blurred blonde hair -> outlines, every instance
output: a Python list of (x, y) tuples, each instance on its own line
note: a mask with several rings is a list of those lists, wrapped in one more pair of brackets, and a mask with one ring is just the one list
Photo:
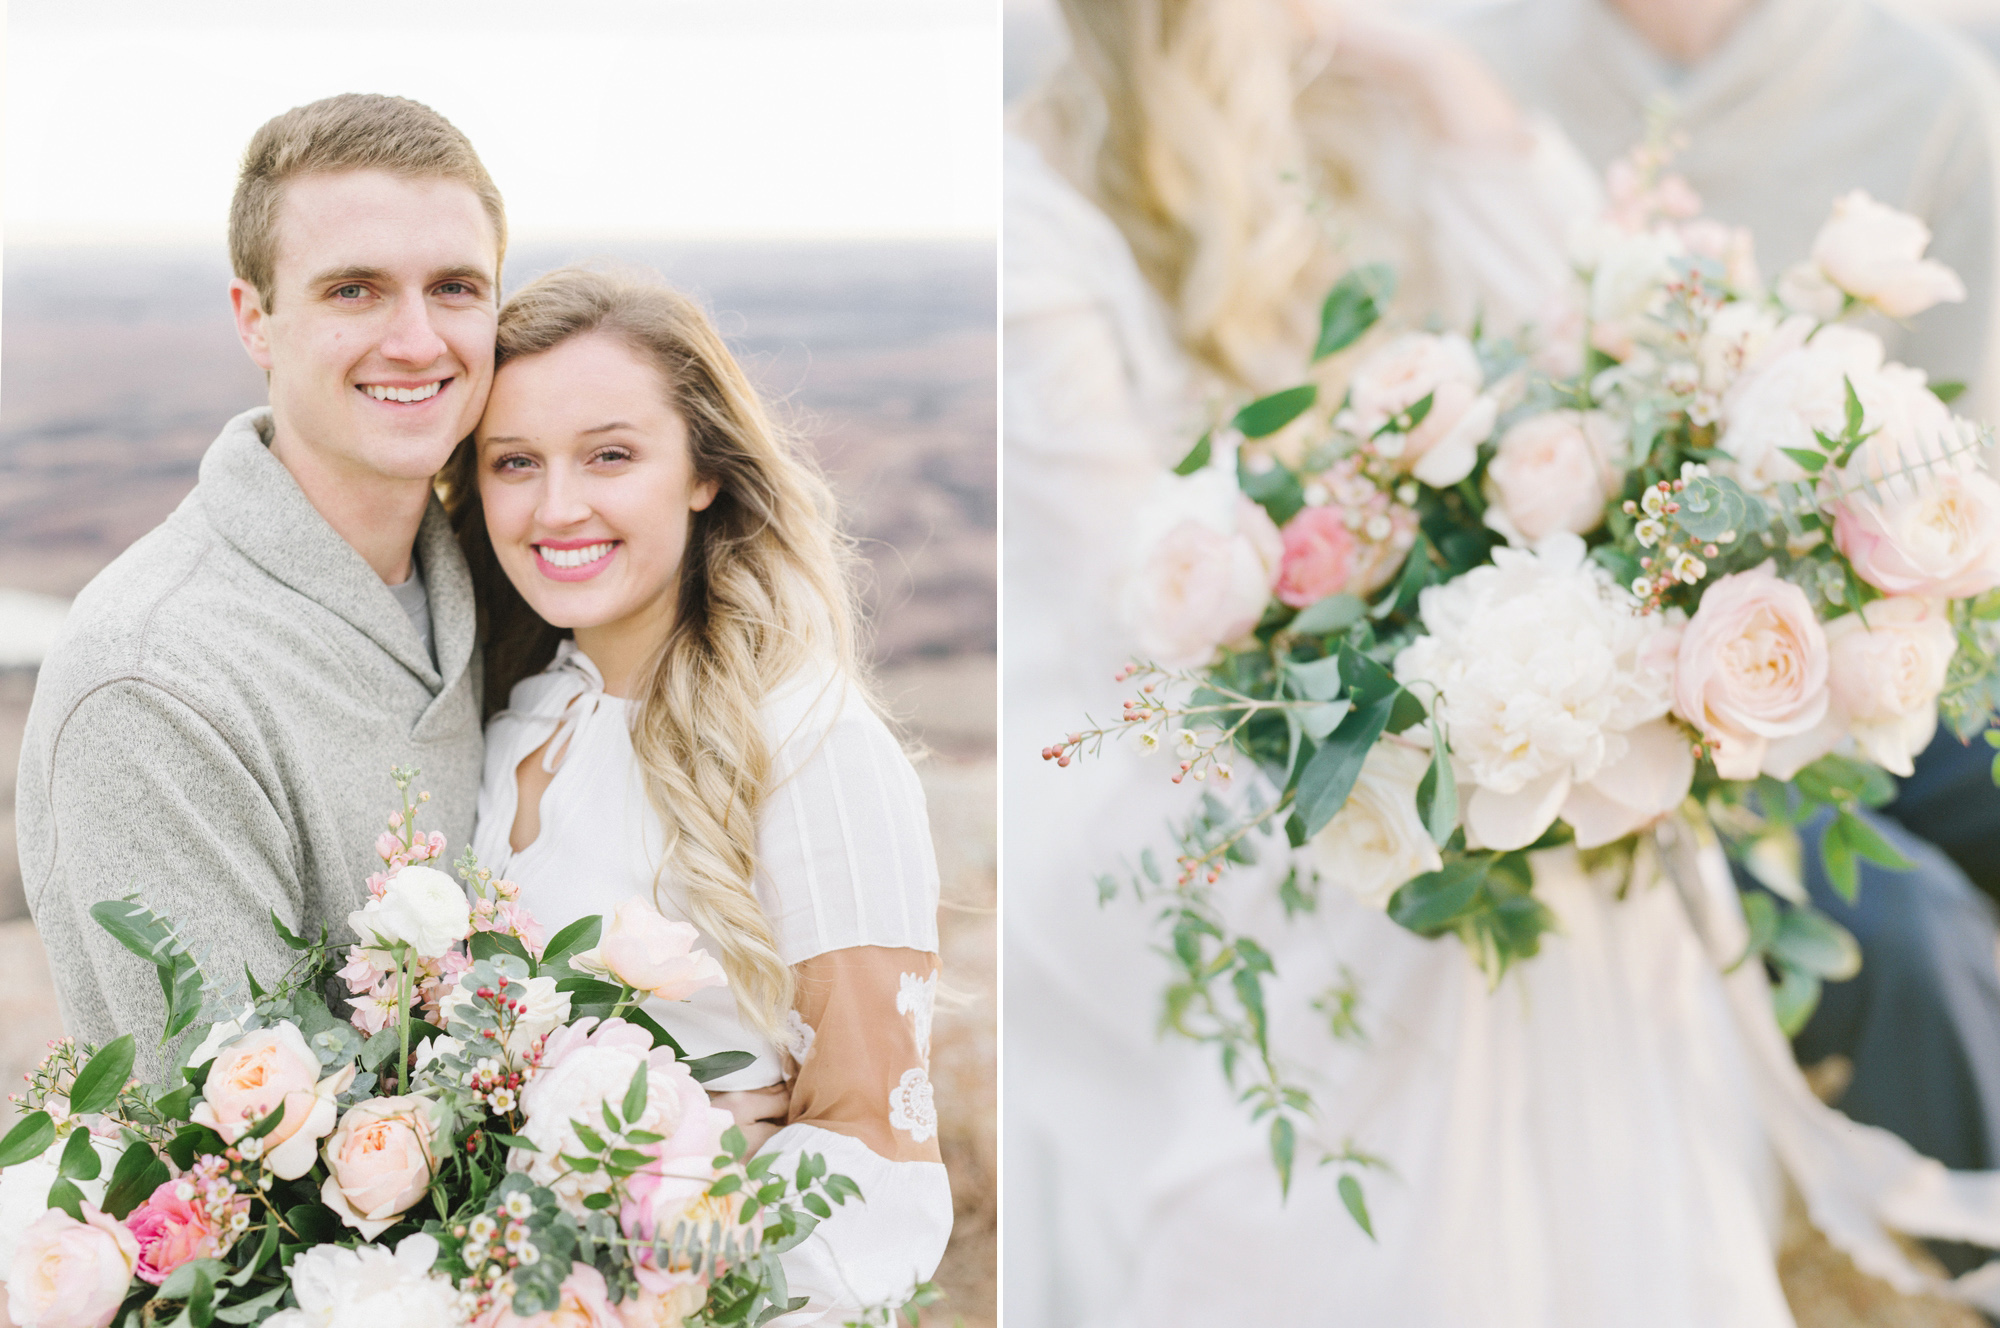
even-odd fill
[[(667, 845), (662, 865), (685, 890), (691, 919), (715, 939), (739, 1006), (775, 1041), (793, 997), (793, 978), (754, 893), (759, 813), (771, 789), (772, 755), (760, 721), (760, 706), (773, 688), (814, 660), (830, 663), (848, 687), (861, 687), (850, 545), (837, 528), (832, 493), (773, 422), (707, 316), (693, 300), (656, 282), (571, 266), (542, 276), (512, 296), (498, 316), (497, 367), (588, 334), (610, 335), (659, 371), (663, 391), (686, 422), (694, 476), (719, 484), (714, 502), (692, 515), (673, 628), (637, 681), (631, 741)], [(470, 563), (487, 625), (487, 704), (497, 709), (516, 681), (546, 666), (563, 635), (530, 608), (501, 570), (489, 542), (478, 496), (475, 447), (467, 439), (446, 469), (446, 504)]]
[(1380, 217), (1381, 182), (1368, 178), (1380, 108), (1368, 90), (1326, 67), (1332, 45), (1308, 46), (1289, 12), (1273, 0), (1060, 0), (1071, 41), (1071, 58), (1024, 105), (1019, 121), (1050, 158), (1120, 228), (1142, 272), (1170, 309), (1180, 342), (1193, 357), (1234, 384), (1262, 391), (1294, 380), (1317, 333), (1317, 303), (1357, 250), (1394, 261), (1409, 274), (1410, 249)]
[(506, 247), (507, 229), (502, 198), (468, 139), (440, 114), (415, 100), (375, 94), (341, 94), (288, 110), (259, 127), (245, 151), (230, 209), (229, 244), (234, 274), (255, 288), (265, 312), (273, 311), (276, 218), (286, 181), (309, 175), (376, 168), (405, 178), (450, 180), (466, 185), (477, 195), (493, 229), (497, 247), (495, 279)]

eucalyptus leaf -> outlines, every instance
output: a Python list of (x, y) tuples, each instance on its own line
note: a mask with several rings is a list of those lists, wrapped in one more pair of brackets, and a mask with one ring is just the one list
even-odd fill
[(1392, 298), (1396, 285), (1395, 269), (1384, 263), (1371, 263), (1352, 269), (1333, 287), (1322, 307), (1320, 333), (1312, 355), (1316, 362), (1353, 344), (1379, 320), (1381, 307)]
[(1317, 833), (1344, 805), (1370, 750), (1381, 737), (1395, 702), (1392, 694), (1351, 710), (1318, 748), (1300, 775), (1294, 805), (1307, 838)]
[(1393, 921), (1420, 935), (1434, 936), (1452, 926), (1475, 905), (1493, 862), (1492, 855), (1483, 854), (1456, 859), (1446, 863), (1438, 870), (1418, 876), (1403, 884), (1391, 898), (1388, 911)]
[(1212, 454), (1211, 433), (1205, 432), (1190, 451), (1174, 468), (1174, 474), (1187, 477), (1204, 468), (1209, 464)]
[(1352, 1174), (1343, 1174), (1338, 1181), (1338, 1192), (1344, 1206), (1352, 1219), (1372, 1240), (1377, 1239), (1372, 1227), (1362, 1188), (1358, 1180)]
[(46, 1151), (55, 1138), (55, 1127), (47, 1111), (37, 1110), (27, 1115), (10, 1129), (4, 1138), (0, 1138), (0, 1168), (10, 1167), (39, 1156)]
[(1284, 667), (1286, 675), (1306, 698), (1319, 701), (1329, 701), (1339, 696), (1344, 685), (1342, 662), (1338, 656), (1305, 662), (1287, 661)]
[(1322, 703), (1299, 712), (1299, 722), (1305, 733), (1316, 741), (1323, 740), (1335, 729), (1351, 708), (1351, 702), (1343, 700)]
[(133, 1035), (125, 1034), (100, 1048), (76, 1075), (70, 1095), (70, 1112), (78, 1115), (103, 1112), (114, 1104), (131, 1076), (135, 1051)]
[(1337, 593), (1323, 598), (1301, 610), (1290, 623), (1290, 630), (1303, 635), (1319, 635), (1345, 629), (1366, 617), (1367, 605), (1360, 597), (1345, 593)]
[(1233, 426), (1249, 438), (1265, 437), (1275, 433), (1314, 405), (1318, 394), (1316, 385), (1308, 383), (1264, 396), (1250, 403), (1237, 412), (1232, 421)]
[(1796, 967), (1824, 980), (1842, 981), (1852, 977), (1859, 971), (1862, 960), (1860, 947), (1851, 933), (1823, 913), (1809, 908), (1791, 908), (1782, 913), (1769, 947), (1770, 954), (1782, 963)]

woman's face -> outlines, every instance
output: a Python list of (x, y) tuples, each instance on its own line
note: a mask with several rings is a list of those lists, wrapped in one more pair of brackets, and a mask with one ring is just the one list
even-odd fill
[(530, 606), (559, 628), (650, 634), (656, 642), (672, 624), (678, 576), (692, 515), (715, 499), (717, 484), (694, 477), (686, 422), (672, 403), (660, 373), (614, 336), (594, 333), (572, 338), (553, 349), (509, 362), (497, 372), (488, 404), (476, 432), (478, 481), (489, 537), (502, 568)]

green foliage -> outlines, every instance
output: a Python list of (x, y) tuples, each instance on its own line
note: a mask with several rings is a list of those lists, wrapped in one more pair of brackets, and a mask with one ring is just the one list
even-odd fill
[(1392, 299), (1397, 284), (1394, 270), (1386, 264), (1374, 263), (1353, 268), (1333, 287), (1322, 306), (1320, 331), (1313, 354), (1314, 361), (1321, 360), (1353, 344), (1379, 320), (1382, 307)]
[(1239, 453), (1237, 478), (1239, 487), (1243, 494), (1264, 507), (1274, 523), (1282, 527), (1305, 506), (1304, 488), (1297, 474), (1284, 464), (1268, 458), (1269, 468), (1252, 470), (1248, 457)]
[(70, 1110), (77, 1115), (100, 1113), (109, 1109), (123, 1091), (133, 1069), (135, 1048), (132, 1035), (126, 1033), (96, 1052), (77, 1074), (70, 1095)]
[(1318, 390), (1315, 385), (1308, 383), (1264, 396), (1241, 408), (1232, 419), (1232, 425), (1248, 438), (1262, 438), (1277, 432), (1313, 406), (1317, 400)]
[(1174, 468), (1174, 473), (1179, 476), (1189, 476), (1204, 468), (1209, 464), (1212, 454), (1211, 433), (1205, 432), (1190, 451)]
[(126, 948), (154, 965), (166, 1000), (166, 1019), (160, 1041), (163, 1046), (189, 1027), (201, 1012), (207, 982), (200, 967), (181, 941), (169, 921), (143, 905), (137, 892), (118, 900), (104, 901), (90, 907), (90, 915)]
[(41, 1155), (55, 1139), (56, 1133), (52, 1119), (45, 1110), (37, 1110), (30, 1113), (12, 1127), (4, 1138), (0, 1138), (0, 1167), (13, 1166)]

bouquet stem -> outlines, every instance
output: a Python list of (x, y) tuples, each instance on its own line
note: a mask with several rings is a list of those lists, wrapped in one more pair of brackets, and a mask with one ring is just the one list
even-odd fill
[(403, 1091), (408, 1081), (410, 1049), (411, 1017), (410, 1013), (411, 995), (409, 949), (407, 945), (397, 946), (398, 980), (398, 1001), (400, 1028), (400, 1057), (397, 1070), (398, 1092)]

